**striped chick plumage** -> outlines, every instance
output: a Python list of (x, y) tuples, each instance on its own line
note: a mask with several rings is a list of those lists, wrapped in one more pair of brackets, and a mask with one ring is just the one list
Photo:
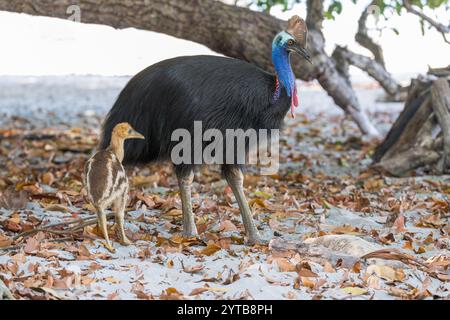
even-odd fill
[(126, 202), (128, 194), (128, 179), (124, 167), (112, 150), (108, 149), (107, 150), (103, 150), (94, 155), (86, 164), (85, 173), (86, 171), (86, 188), (91, 202), (97, 210), (105, 210), (118, 201), (124, 201)]
[(106, 248), (113, 252), (115, 251), (109, 239), (107, 228), (106, 215), (106, 210), (112, 206), (115, 214), (115, 219), (120, 233), (122, 245), (127, 245), (131, 243), (126, 237), (124, 229), (124, 220), (125, 210), (128, 199), (129, 184), (125, 169), (122, 164), (124, 152), (124, 141), (127, 139), (144, 139), (144, 137), (133, 129), (128, 123), (120, 123), (114, 128), (110, 145), (107, 149), (99, 151), (91, 158), (87, 162), (85, 166), (85, 185), (88, 197), (90, 201), (96, 210), (98, 219), (98, 224), (106, 242)]

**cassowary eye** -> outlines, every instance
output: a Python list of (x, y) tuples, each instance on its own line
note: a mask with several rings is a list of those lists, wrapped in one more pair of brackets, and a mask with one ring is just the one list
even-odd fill
[(290, 39), (289, 39), (287, 43), (290, 47), (291, 46), (294, 44), (294, 40)]

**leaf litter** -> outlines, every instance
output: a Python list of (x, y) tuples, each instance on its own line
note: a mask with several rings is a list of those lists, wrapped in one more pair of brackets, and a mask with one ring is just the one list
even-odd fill
[[(245, 235), (238, 209), (231, 191), (222, 180), (218, 168), (203, 168), (196, 177), (193, 187), (193, 205), (200, 239), (183, 239), (181, 209), (176, 180), (170, 166), (161, 164), (127, 169), (132, 183), (127, 211), (126, 232), (133, 245), (127, 247), (119, 246), (117, 230), (110, 224), (109, 232), (117, 252), (111, 255), (102, 245), (92, 208), (86, 201), (82, 180), (82, 168), (97, 144), (100, 119), (78, 126), (73, 123), (50, 127), (33, 126), (16, 116), (0, 131), (0, 248), (0, 279), (17, 299), (141, 299), (145, 300), (160, 299), (448, 299), (450, 287), (449, 195), (450, 176), (433, 177), (419, 171), (416, 177), (395, 178), (381, 176), (370, 168), (370, 156), (377, 142), (361, 140), (356, 127), (339, 115), (317, 113), (310, 115), (301, 114), (294, 120), (290, 119), (281, 140), (280, 169), (276, 175), (260, 177), (252, 167), (247, 172), (245, 186), (257, 225), (263, 237), (271, 240), (268, 246), (245, 246)], [(377, 123), (393, 123), (395, 113), (375, 112), (372, 116)]]

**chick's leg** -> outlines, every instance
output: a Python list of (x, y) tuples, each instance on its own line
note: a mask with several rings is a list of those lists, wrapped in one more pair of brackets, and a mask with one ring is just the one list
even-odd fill
[(109, 251), (114, 253), (116, 251), (115, 250), (110, 241), (109, 238), (107, 227), (106, 212), (102, 209), (97, 209), (97, 215), (98, 225), (102, 233), (105, 240), (105, 246)]
[(120, 243), (125, 246), (132, 244), (132, 242), (126, 237), (124, 227), (124, 218), (126, 205), (128, 197), (127, 196), (127, 191), (126, 191), (123, 196), (118, 198), (114, 203), (115, 220), (117, 225), (119, 229), (120, 237)]
[(176, 173), (180, 190), (180, 195), (182, 204), (183, 220), (183, 236), (186, 238), (190, 238), (197, 237), (198, 233), (193, 213), (191, 201), (191, 185), (193, 181), (194, 175), (192, 169), (183, 170), (176, 167)]
[(248, 243), (252, 245), (253, 244), (260, 243), (261, 241), (259, 234), (252, 216), (252, 213), (245, 196), (243, 187), (244, 177), (242, 172), (240, 168), (236, 166), (229, 165), (225, 165), (223, 168), (223, 172), (226, 179), (229, 185), (232, 190), (240, 209), (241, 215), (248, 239)]

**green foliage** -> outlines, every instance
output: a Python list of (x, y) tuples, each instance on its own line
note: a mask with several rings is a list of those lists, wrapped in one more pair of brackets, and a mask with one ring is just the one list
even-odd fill
[(275, 6), (280, 5), (282, 6), (284, 11), (290, 10), (293, 6), (294, 4), (302, 2), (302, 0), (252, 0), (258, 7), (267, 12), (269, 12), (271, 8)]
[[(386, 18), (393, 14), (401, 15), (406, 10), (402, 0), (373, 0), (373, 4), (377, 7), (373, 10), (377, 10), (378, 14)], [(250, 0), (252, 4), (268, 13), (269, 13), (271, 8), (275, 6), (281, 6), (284, 11), (290, 10), (296, 3), (305, 3), (307, 0)], [(325, 9), (323, 14), (326, 19), (334, 20), (336, 16), (340, 14), (344, 9), (345, 11), (344, 4), (349, 5), (349, 0), (323, 0)], [(410, 0), (411, 4), (421, 10), (428, 8), (433, 10), (443, 7), (450, 10), (450, 0)], [(426, 23), (422, 20), (419, 21), (423, 34), (425, 33)], [(369, 3), (367, 0), (350, 0), (354, 4), (359, 2)], [(398, 30), (394, 28), (390, 29), (398, 35)]]
[[(307, 2), (305, 0), (252, 0), (253, 4), (254, 4), (264, 11), (269, 12), (271, 8), (278, 5), (282, 6), (283, 10), (290, 10), (294, 4)], [(324, 16), (329, 19), (334, 19), (335, 15), (341, 13), (344, 8), (344, 3), (348, 3), (348, 1), (336, 0), (324, 0), (326, 9), (324, 13)], [(380, 12), (383, 16), (387, 9), (393, 9), (397, 14), (401, 14), (404, 7), (403, 0), (374, 0), (375, 4), (380, 8)], [(448, 8), (450, 3), (450, 0), (410, 0), (413, 5), (423, 9), (427, 7), (431, 9), (435, 9), (444, 6)], [(359, 0), (351, 0), (352, 3), (356, 4)]]

